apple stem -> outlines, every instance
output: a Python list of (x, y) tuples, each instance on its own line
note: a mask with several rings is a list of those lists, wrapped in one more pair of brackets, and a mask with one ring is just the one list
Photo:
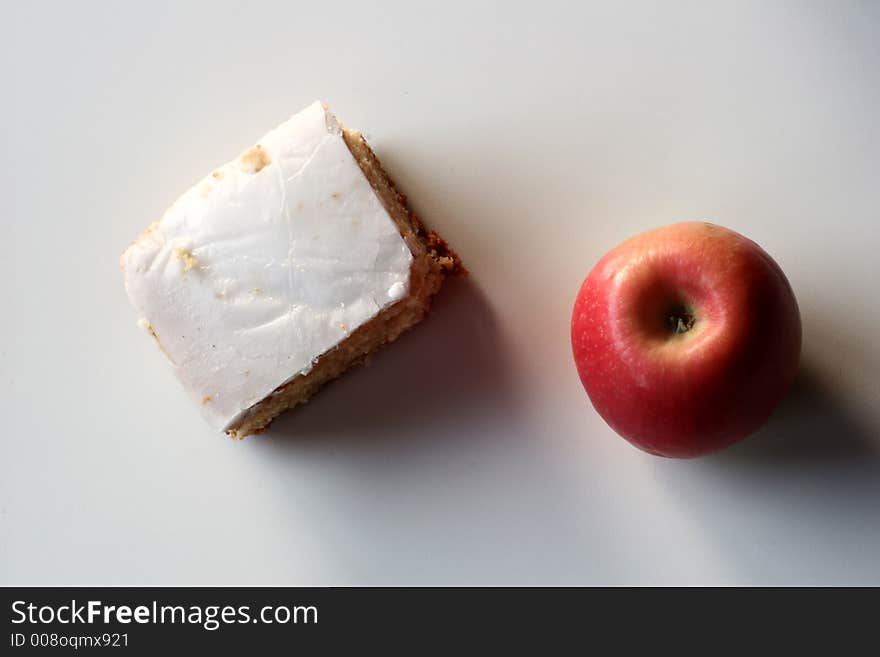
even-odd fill
[(684, 304), (678, 304), (669, 311), (666, 321), (671, 332), (675, 335), (683, 334), (692, 329), (695, 323), (696, 319), (692, 310)]

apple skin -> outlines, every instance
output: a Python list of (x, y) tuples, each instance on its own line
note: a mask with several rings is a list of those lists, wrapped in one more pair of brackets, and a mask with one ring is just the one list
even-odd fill
[(682, 222), (650, 230), (624, 242), (603, 256), (585, 279), (575, 301), (571, 325), (572, 349), (579, 376), (596, 410), (617, 433), (646, 452), (662, 456), (685, 458), (700, 456), (727, 447), (757, 430), (769, 417), (789, 389), (797, 370), (801, 346), (801, 323), (797, 303), (789, 282), (775, 261), (754, 242), (729, 229), (704, 222)]

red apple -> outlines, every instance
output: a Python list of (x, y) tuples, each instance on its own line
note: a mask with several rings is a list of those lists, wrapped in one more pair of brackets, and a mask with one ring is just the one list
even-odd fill
[(627, 240), (605, 255), (585, 279), (575, 302), (571, 327), (573, 354), (580, 378), (596, 410), (616, 432), (646, 452), (669, 457), (696, 457), (725, 447), (753, 433), (764, 423), (787, 392), (797, 370), (801, 345), (801, 326), (797, 302), (788, 281), (776, 262), (756, 243), (729, 229), (703, 222), (684, 222), (657, 228)]

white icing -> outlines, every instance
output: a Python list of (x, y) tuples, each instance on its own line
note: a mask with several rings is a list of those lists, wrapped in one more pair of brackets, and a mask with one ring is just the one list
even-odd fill
[(226, 430), (248, 408), (294, 377), (308, 372), (318, 357), (407, 293), (412, 256), (399, 232), (345, 144), (337, 121), (318, 101), (260, 139), (261, 152), (252, 150), (223, 166), (186, 192), (122, 257), (126, 288), (131, 300), (154, 333), (187, 390), (215, 426)]

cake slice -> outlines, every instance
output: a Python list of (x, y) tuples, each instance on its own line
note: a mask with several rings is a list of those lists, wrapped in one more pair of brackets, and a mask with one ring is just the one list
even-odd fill
[(264, 136), (253, 148), (212, 172), (182, 196), (169, 210), (123, 253), (121, 260), (127, 294), (188, 392), (212, 424), (236, 438), (262, 431), (280, 412), (306, 401), (321, 387), (424, 318), (445, 277), (464, 271), (458, 257), (434, 231), (428, 231), (410, 210), (360, 133), (344, 128), (321, 102), (316, 102)]

